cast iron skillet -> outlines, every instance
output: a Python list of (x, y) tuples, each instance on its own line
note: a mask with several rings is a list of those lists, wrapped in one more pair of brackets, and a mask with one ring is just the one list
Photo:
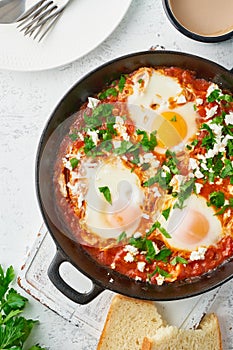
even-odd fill
[[(82, 246), (74, 241), (67, 227), (61, 224), (59, 215), (56, 210), (52, 177), (53, 177), (53, 165), (59, 143), (64, 135), (67, 134), (69, 126), (58, 128), (65, 120), (78, 110), (88, 97), (98, 92), (104, 87), (105, 83), (118, 77), (123, 73), (128, 73), (142, 66), (175, 66), (196, 71), (199, 77), (214, 81), (223, 88), (233, 91), (233, 74), (221, 66), (211, 61), (190, 54), (167, 51), (146, 51), (127, 55), (113, 60), (99, 67), (84, 77), (71, 88), (57, 105), (50, 118), (42, 134), (38, 148), (36, 168), (36, 186), (39, 204), (46, 225), (57, 247), (57, 251), (48, 271), (49, 278), (62, 293), (75, 302), (82, 304), (88, 303), (104, 290), (108, 289), (128, 296), (142, 299), (162, 301), (180, 299), (194, 296), (208, 291), (228, 281), (233, 275), (233, 259), (217, 269), (197, 279), (158, 286), (132, 280), (127, 277), (97, 263), (86, 253)], [(93, 281), (93, 288), (87, 293), (80, 293), (67, 284), (61, 276), (59, 269), (62, 262), (69, 262), (76, 268)], [(56, 137), (51, 137), (55, 130)]]

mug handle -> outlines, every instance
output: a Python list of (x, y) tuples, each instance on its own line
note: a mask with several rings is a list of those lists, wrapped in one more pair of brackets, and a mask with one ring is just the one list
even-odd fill
[(48, 269), (48, 276), (51, 281), (58, 290), (68, 298), (74, 302), (80, 304), (86, 304), (93, 300), (96, 297), (105, 289), (93, 283), (93, 287), (92, 288), (89, 292), (85, 293), (81, 293), (77, 291), (65, 282), (63, 278), (61, 277), (59, 269), (62, 263), (67, 262), (67, 258), (64, 257), (62, 253), (58, 248), (56, 252), (56, 253)]

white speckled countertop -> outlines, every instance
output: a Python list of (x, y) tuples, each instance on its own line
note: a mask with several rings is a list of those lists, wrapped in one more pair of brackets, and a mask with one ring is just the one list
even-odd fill
[[(35, 193), (34, 174), (34, 168), (37, 145), (43, 128), (53, 109), (64, 94), (79, 78), (101, 64), (116, 57), (133, 52), (147, 50), (152, 46), (161, 45), (170, 50), (181, 51), (198, 55), (212, 60), (229, 69), (233, 67), (233, 39), (225, 42), (214, 44), (206, 44), (193, 41), (180, 34), (169, 22), (163, 10), (160, 0), (132, 0), (132, 3), (126, 15), (120, 24), (115, 30), (103, 43), (90, 53), (72, 63), (60, 68), (37, 72), (23, 72), (0, 70), (0, 176), (1, 180), (0, 193), (0, 262), (5, 267), (12, 264), (17, 272), (24, 262), (28, 252), (33, 244), (42, 221)], [(27, 312), (30, 317), (40, 319), (41, 324), (33, 334), (31, 338), (52, 350), (84, 350), (77, 327), (72, 325), (33, 299)], [(231, 327), (233, 320), (232, 302), (233, 304), (232, 282), (224, 286), (218, 303), (215, 307), (221, 320), (221, 325), (230, 336), (224, 340), (224, 350), (233, 349), (232, 332)], [(82, 340), (83, 345), (86, 339)]]

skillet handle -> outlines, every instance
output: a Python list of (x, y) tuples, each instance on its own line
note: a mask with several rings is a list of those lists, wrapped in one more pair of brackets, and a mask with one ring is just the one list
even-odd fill
[(61, 277), (59, 269), (62, 263), (67, 262), (67, 260), (59, 249), (57, 249), (56, 253), (48, 269), (48, 277), (58, 290), (68, 298), (76, 303), (81, 304), (86, 304), (93, 300), (96, 297), (104, 290), (103, 288), (93, 283), (93, 287), (89, 292), (85, 293), (81, 293), (77, 291), (65, 282), (63, 278)]

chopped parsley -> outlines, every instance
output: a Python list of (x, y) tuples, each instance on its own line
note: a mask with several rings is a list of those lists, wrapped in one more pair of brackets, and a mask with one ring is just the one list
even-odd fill
[(160, 232), (167, 238), (171, 238), (170, 234), (168, 233), (166, 229), (162, 227), (160, 223), (157, 220), (152, 226), (148, 232), (147, 231), (147, 236), (149, 236), (154, 230), (159, 229)]
[(184, 258), (179, 256), (175, 256), (171, 261), (172, 262), (170, 262), (172, 266), (173, 264), (173, 266), (179, 263), (187, 265), (185, 264), (188, 264), (188, 261)]
[(150, 279), (157, 274), (161, 275), (161, 276), (166, 278), (167, 277), (171, 277), (171, 274), (170, 274), (166, 271), (162, 269), (158, 266), (156, 266), (155, 270), (150, 274), (148, 274), (148, 278)]
[(110, 96), (112, 96), (116, 97), (118, 94), (118, 92), (116, 88), (114, 87), (110, 87), (112, 88), (109, 88), (103, 92), (98, 95), (98, 98), (101, 100), (105, 99)]
[(156, 132), (157, 131), (152, 131), (154, 132), (150, 133), (150, 137), (148, 137), (147, 132), (139, 129), (137, 130), (136, 131), (137, 135), (143, 135), (141, 141), (139, 141), (142, 146), (143, 150), (146, 151), (153, 151), (156, 145), (157, 145)]
[(123, 241), (127, 238), (127, 235), (125, 231), (124, 231), (118, 236), (117, 241), (117, 243), (119, 243)]
[(80, 161), (76, 158), (72, 158), (71, 157), (70, 162), (72, 169), (76, 168), (79, 162)]
[(96, 146), (91, 136), (85, 136), (84, 139), (84, 150), (85, 154), (91, 154), (91, 152)]
[(221, 90), (217, 89), (216, 89), (214, 90), (213, 90), (207, 98), (208, 103), (209, 102), (213, 102), (216, 101), (218, 102), (223, 100), (224, 101), (229, 102), (233, 102), (233, 96), (228, 94), (222, 94)]
[(162, 211), (162, 213), (163, 217), (167, 220), (169, 216), (171, 209), (170, 207)]
[(175, 114), (170, 120), (170, 121), (175, 122), (177, 121), (177, 118)]
[[(28, 301), (25, 297), (21, 295), (14, 289), (9, 287), (15, 277), (15, 274), (12, 266), (7, 268), (6, 273), (0, 264), (0, 349), (4, 350), (11, 349), (20, 350), (24, 348), (24, 344), (28, 338), (33, 327), (39, 322), (31, 319), (27, 319), (21, 315)], [(46, 350), (43, 348), (37, 344), (37, 345), (32, 346), (27, 350)]]
[(122, 92), (124, 88), (126, 81), (126, 79), (124, 75), (121, 75), (118, 85), (119, 91)]
[(174, 204), (174, 208), (182, 209), (184, 208), (184, 204), (185, 200), (187, 200), (190, 196), (194, 188), (195, 183), (195, 179), (193, 178), (185, 182), (184, 183), (183, 181), (180, 187), (180, 192), (178, 192), (177, 199), (176, 203)]
[(112, 204), (112, 201), (111, 194), (110, 190), (108, 186), (102, 186), (104, 187), (100, 187), (98, 188), (100, 192), (101, 193), (103, 194), (108, 203)]
[(208, 204), (211, 205), (215, 206), (216, 208), (220, 208), (224, 205), (225, 201), (225, 196), (223, 192), (219, 191), (215, 191), (211, 192), (209, 196), (209, 200)]

